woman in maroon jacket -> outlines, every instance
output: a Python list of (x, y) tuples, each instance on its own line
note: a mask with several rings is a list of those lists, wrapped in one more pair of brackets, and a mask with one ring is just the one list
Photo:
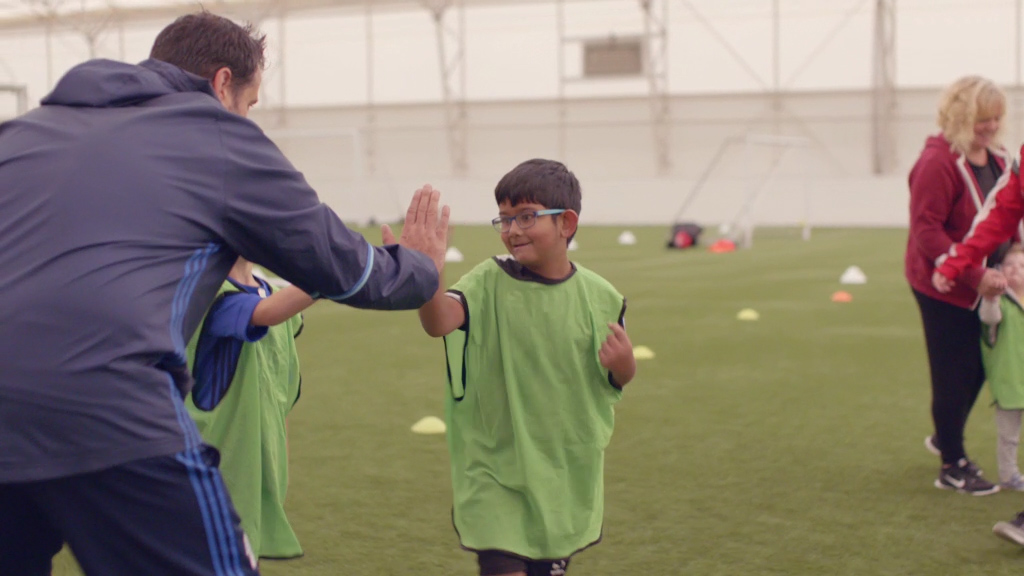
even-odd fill
[(994, 83), (977, 75), (958, 79), (944, 91), (939, 108), (938, 123), (942, 133), (928, 138), (921, 154), (910, 173), (910, 227), (905, 262), (905, 273), (920, 308), (930, 366), (932, 389), (932, 411), (935, 433), (925, 439), (926, 448), (941, 456), (942, 465), (934, 486), (976, 495), (994, 494), (1000, 488), (983, 479), (980, 471), (966, 456), (963, 439), (964, 428), (970, 411), (985, 380), (980, 353), (980, 323), (975, 311), (980, 291), (988, 293), (998, 277), (999, 272), (976, 270), (947, 293), (940, 293), (932, 286), (932, 276), (937, 260), (966, 235), (988, 195), (1007, 174), (1009, 157), (998, 141), (1001, 120), (1005, 110), (1005, 95)]

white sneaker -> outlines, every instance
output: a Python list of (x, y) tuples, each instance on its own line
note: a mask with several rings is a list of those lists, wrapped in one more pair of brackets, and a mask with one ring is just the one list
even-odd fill
[(1009, 522), (1003, 521), (996, 523), (992, 530), (995, 535), (1003, 539), (1020, 546), (1024, 546), (1024, 531), (1021, 527), (1024, 523), (1024, 513), (1020, 513), (1014, 520)]

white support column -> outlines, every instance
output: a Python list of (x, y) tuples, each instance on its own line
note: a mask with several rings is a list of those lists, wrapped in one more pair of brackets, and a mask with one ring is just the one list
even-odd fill
[(278, 31), (277, 47), (278, 47), (276, 64), (278, 71), (278, 126), (282, 128), (287, 127), (288, 123), (287, 114), (287, 69), (286, 38), (287, 2), (280, 2), (279, 6), (277, 27)]
[(896, 27), (895, 0), (876, 0), (875, 9), (873, 68), (872, 128), (873, 138), (872, 165), (874, 174), (889, 174), (895, 169), (896, 161), (895, 111), (896, 106), (895, 89), (895, 43)]
[(1020, 141), (1024, 133), (1024, 94), (1022, 94), (1022, 18), (1024, 11), (1024, 0), (1015, 0), (1014, 24), (1015, 32), (1015, 56), (1014, 63), (1015, 67), (1013, 96), (1012, 100), (1013, 108), (1013, 119), (1012, 126), (1016, 133), (1011, 135), (1011, 141)]
[(55, 84), (54, 71), (53, 42), (53, 38), (54, 16), (47, 17), (45, 29), (45, 39), (46, 71), (47, 83), (46, 92), (52, 90)]
[(556, 22), (558, 38), (558, 72), (559, 76), (558, 87), (558, 118), (557, 122), (558, 142), (558, 160), (567, 163), (567, 118), (566, 85), (567, 81), (566, 68), (566, 47), (567, 43), (565, 17), (565, 0), (557, 0), (556, 11)]
[(445, 116), (446, 129), (453, 173), (461, 175), (468, 171), (467, 152), (467, 131), (465, 44), (465, 13), (462, 0), (424, 0), (424, 4), (432, 13), (436, 30)]
[(125, 25), (123, 21), (119, 19), (118, 22), (118, 57), (120, 61), (127, 61), (125, 34)]
[(83, 9), (80, 13), (73, 14), (68, 17), (70, 23), (74, 30), (81, 34), (87, 45), (89, 53), (89, 59), (94, 59), (99, 57), (98, 48), (99, 41), (113, 22), (113, 13), (97, 14), (90, 13)]
[(781, 80), (781, 31), (780, 0), (772, 0), (772, 82), (771, 86), (772, 92), (772, 129), (774, 134), (782, 135), (783, 98)]
[(668, 85), (668, 0), (639, 0), (644, 18), (645, 73), (648, 79), (651, 110), (651, 117), (656, 166), (658, 173), (663, 175), (668, 173), (672, 167), (671, 156), (671, 112)]
[(363, 150), (367, 174), (372, 175), (376, 173), (376, 144), (377, 120), (375, 104), (375, 50), (373, 0), (365, 0), (365, 27), (366, 35), (365, 39), (366, 63), (366, 126), (364, 132), (364, 143)]

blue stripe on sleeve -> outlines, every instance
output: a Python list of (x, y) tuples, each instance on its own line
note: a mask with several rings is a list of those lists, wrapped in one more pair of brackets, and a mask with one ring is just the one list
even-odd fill
[[(341, 301), (350, 297), (359, 291), (365, 285), (369, 278), (374, 264), (375, 256), (375, 251), (373, 246), (367, 242), (367, 262), (360, 278), (354, 286), (339, 296), (322, 296), (334, 301)], [(321, 296), (318, 292), (314, 298), (320, 298)]]

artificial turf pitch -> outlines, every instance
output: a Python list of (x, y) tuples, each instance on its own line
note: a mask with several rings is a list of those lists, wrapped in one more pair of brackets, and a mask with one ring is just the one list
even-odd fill
[[(928, 373), (918, 311), (901, 272), (907, 231), (886, 229), (819, 229), (805, 242), (796, 230), (757, 230), (753, 249), (714, 255), (702, 248), (679, 251), (665, 249), (666, 227), (630, 228), (639, 242), (623, 247), (615, 239), (627, 227), (583, 227), (573, 259), (605, 276), (628, 298), (627, 327), (634, 346), (648, 346), (657, 356), (638, 362), (638, 373), (617, 407), (616, 431), (606, 455), (606, 510), (603, 543), (574, 557), (569, 573), (579, 576), (776, 574), (781, 575), (1017, 575), (1024, 567), (1024, 551), (992, 536), (991, 526), (1024, 508), (1024, 492), (971, 497), (933, 488), (939, 462), (921, 444), (930, 430)], [(475, 575), (474, 556), (459, 549), (450, 519), (449, 469), (444, 437), (412, 434), (409, 427), (423, 416), (443, 414), (444, 374), (442, 343), (423, 334), (414, 312), (390, 313), (359, 311), (321, 301), (306, 313), (306, 327), (298, 343), (303, 369), (302, 397), (290, 417), (291, 482), (287, 509), (307, 555), (299, 560), (262, 562), (264, 575)], [(991, 480), (996, 476), (994, 424), (988, 391), (983, 391), (967, 429), (967, 449)], [(491, 228), (458, 226), (451, 241), (466, 257), (446, 269), (449, 284), (484, 258), (504, 250)], [(869, 279), (866, 285), (842, 286), (838, 278), (850, 264), (861, 267)], [(57, 559), (54, 575), (78, 574), (66, 552)], [(735, 316), (743, 308), (757, 309), (761, 319), (744, 323)], [(852, 303), (834, 303), (829, 298), (838, 289), (852, 293)], [(367, 230), (367, 237), (379, 243), (379, 232)]]

